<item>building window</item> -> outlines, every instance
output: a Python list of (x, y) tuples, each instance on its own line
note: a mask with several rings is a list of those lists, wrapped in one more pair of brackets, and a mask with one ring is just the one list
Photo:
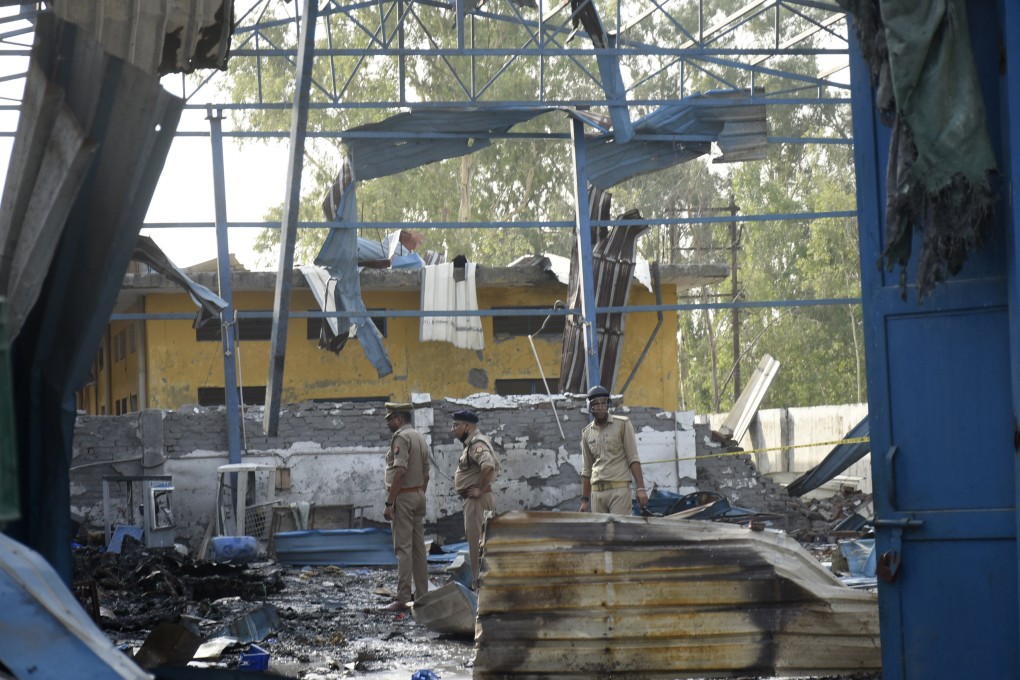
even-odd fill
[(138, 409), (138, 398), (137, 394), (130, 394), (130, 400), (129, 404), (130, 412), (136, 412)]
[[(198, 390), (198, 402), (200, 406), (219, 406), (226, 405), (225, 392), (225, 388), (221, 387), (200, 387)], [(265, 403), (266, 393), (266, 386), (247, 386), (238, 392), (243, 396), (243, 405), (259, 405)]]
[[(242, 317), (237, 320), (236, 330), (237, 340), (242, 341), (270, 341), (272, 331), (273, 318), (246, 318)], [(221, 342), (221, 324), (213, 320), (196, 329), (196, 340), (200, 342)]]
[(310, 401), (314, 403), (336, 403), (340, 402), (349, 403), (362, 403), (385, 402), (392, 401), (391, 395), (384, 395), (380, 396), (358, 397), (341, 396), (326, 398), (312, 398)]
[[(311, 340), (318, 341), (322, 324), (325, 323), (325, 319), (319, 318), (308, 318), (307, 322), (306, 339)], [(375, 316), (370, 318), (379, 330), (382, 337), (387, 337), (387, 317)], [(367, 311), (385, 311), (384, 307), (377, 309), (370, 309)], [(320, 311), (318, 310), (307, 310), (310, 311)]]
[[(536, 378), (532, 379), (497, 379), (495, 382), (495, 388), (496, 394), (503, 396), (517, 395), (546, 394), (545, 386), (541, 378)], [(547, 378), (550, 390), (554, 393), (558, 393), (558, 378), (554, 377)]]
[(114, 362), (116, 363), (126, 358), (126, 331), (123, 330), (115, 336), (113, 344), (114, 356)]
[(509, 309), (520, 310), (535, 309), (540, 312), (536, 315), (518, 316), (500, 316), (496, 315), (492, 316), (494, 337), (528, 336), (536, 333), (541, 328), (540, 336), (562, 336), (565, 330), (566, 315), (559, 314), (550, 316), (548, 308), (520, 307), (493, 307), (492, 310)]
[(129, 327), (128, 340), (128, 349), (129, 353), (134, 354), (136, 351), (136, 338), (137, 326), (133, 321)]
[(127, 414), (128, 412), (127, 408), (128, 404), (127, 401), (127, 397), (123, 397), (120, 401), (121, 408), (120, 409), (121, 414)]

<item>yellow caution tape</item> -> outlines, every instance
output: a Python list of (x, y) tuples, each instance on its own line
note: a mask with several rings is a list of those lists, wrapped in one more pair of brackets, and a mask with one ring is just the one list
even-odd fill
[(717, 453), (649, 461), (642, 461), (642, 464), (651, 464), (664, 463), (687, 460), (711, 458), (781, 451), (796, 448), (812, 447), (819, 446), (834, 446), (840, 444), (850, 444), (870, 442), (870, 437), (857, 437), (830, 441), (772, 447), (758, 449), (734, 451), (729, 451)]

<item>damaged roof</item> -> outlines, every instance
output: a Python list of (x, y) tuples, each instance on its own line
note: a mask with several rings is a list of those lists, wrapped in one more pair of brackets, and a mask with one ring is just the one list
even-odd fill
[(139, 2), (135, 0), (104, 0), (100, 2), (84, 2), (80, 0), (52, 0), (54, 12), (63, 20), (76, 24), (102, 44), (107, 53), (124, 60), (151, 74), (190, 73), (198, 69), (225, 69), (228, 60), (233, 23), (233, 0), (176, 0), (172, 2)]
[[(476, 284), (480, 288), (519, 287), (542, 288), (561, 290), (564, 286), (548, 266), (540, 261), (530, 266), (490, 267), (478, 266)], [(661, 283), (674, 285), (680, 290), (722, 282), (729, 274), (729, 268), (723, 265), (709, 264), (660, 265)], [(361, 272), (361, 287), (363, 291), (419, 291), (421, 283), (421, 270), (383, 269), (366, 269)], [(158, 273), (128, 274), (124, 276), (122, 290), (134, 293), (171, 293), (179, 290), (175, 283)], [(275, 290), (276, 272), (233, 272), (233, 291)], [(193, 282), (216, 289), (216, 272), (197, 272), (191, 275)], [(296, 268), (292, 273), (292, 287), (307, 288), (304, 276)]]
[[(676, 165), (708, 153), (715, 141), (723, 152), (716, 162), (732, 162), (765, 158), (767, 144), (766, 106), (745, 91), (727, 91), (692, 95), (662, 107), (634, 123), (634, 138), (621, 144), (611, 132), (585, 137), (589, 182), (600, 189), (607, 189), (633, 177)], [(562, 107), (534, 107), (491, 110), (429, 110), (400, 113), (384, 120), (350, 129), (343, 134), (343, 140), (353, 159), (354, 177), (360, 181), (397, 174), (435, 161), (462, 156), (490, 146), (493, 138), (508, 133), (513, 126), (546, 113), (560, 111), (579, 118), (590, 125), (599, 122), (587, 114)]]

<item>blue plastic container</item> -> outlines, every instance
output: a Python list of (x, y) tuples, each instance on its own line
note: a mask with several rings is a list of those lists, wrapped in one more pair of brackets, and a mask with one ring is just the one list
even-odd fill
[(238, 665), (238, 670), (264, 671), (268, 669), (269, 663), (269, 653), (257, 645), (252, 644), (247, 652), (241, 652), (240, 659)]
[(254, 536), (219, 536), (211, 539), (210, 550), (212, 560), (218, 562), (245, 563), (253, 561), (257, 555), (257, 542)]

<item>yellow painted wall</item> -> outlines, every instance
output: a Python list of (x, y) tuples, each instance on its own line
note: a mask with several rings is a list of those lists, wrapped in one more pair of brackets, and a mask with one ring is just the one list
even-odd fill
[[(413, 317), (389, 317), (385, 344), (394, 372), (380, 380), (355, 338), (337, 355), (317, 348), (317, 339), (307, 340), (307, 319), (290, 319), (282, 401), (291, 404), (308, 399), (345, 399), (375, 397), (407, 401), (413, 392), (428, 392), (434, 397), (461, 397), (480, 392), (495, 392), (496, 379), (540, 379), (527, 336), (493, 341), (491, 317), (482, 317), (486, 349), (477, 351), (459, 349), (446, 342), (418, 342), (420, 319)], [(199, 387), (223, 387), (222, 349), (219, 342), (197, 342), (190, 320), (152, 320), (144, 322), (144, 351), (131, 357), (145, 356), (147, 407), (169, 409), (197, 403)], [(625, 403), (674, 410), (678, 403), (677, 313), (667, 312), (653, 345), (625, 395)], [(616, 386), (617, 391), (627, 379), (657, 321), (654, 311), (627, 314), (625, 339)], [(529, 288), (479, 289), (478, 307), (551, 306), (561, 291)], [(241, 341), (238, 350), (240, 361), (238, 380), (248, 386), (266, 386), (269, 362), (269, 341)], [(418, 292), (366, 292), (363, 299), (367, 308), (418, 310), (420, 301)], [(185, 294), (159, 294), (146, 297), (146, 313), (195, 312), (194, 304)], [(534, 340), (548, 379), (559, 377), (561, 339), (556, 335)], [(234, 293), (234, 306), (239, 310), (271, 310), (273, 291)], [(292, 299), (291, 311), (318, 309), (309, 290), (296, 290)], [(138, 375), (138, 366), (113, 380), (113, 398), (120, 398), (120, 389)], [(630, 305), (655, 305), (654, 296), (643, 288), (634, 288)], [(666, 301), (674, 298), (675, 291), (669, 288), (663, 290)], [(111, 324), (111, 338), (120, 326)]]
[(123, 413), (132, 412), (142, 407), (139, 398), (139, 372), (140, 366), (136, 330), (137, 321), (117, 321), (110, 324), (107, 339), (106, 366), (108, 373), (110, 402), (107, 406), (107, 414), (116, 414), (119, 402)]

